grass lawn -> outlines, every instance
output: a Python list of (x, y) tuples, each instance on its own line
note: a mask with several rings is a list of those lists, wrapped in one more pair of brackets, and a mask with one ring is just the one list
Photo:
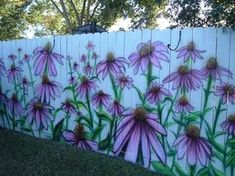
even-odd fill
[(43, 139), (39, 139), (31, 137), (32, 136), (25, 135), (0, 128), (0, 175), (3, 176), (47, 176), (55, 176), (59, 175), (66, 176), (71, 176), (75, 175), (80, 176), (153, 176), (157, 174), (141, 167), (125, 161), (120, 158), (114, 158), (106, 155), (88, 151), (82, 150), (77, 150), (72, 146), (56, 142)]

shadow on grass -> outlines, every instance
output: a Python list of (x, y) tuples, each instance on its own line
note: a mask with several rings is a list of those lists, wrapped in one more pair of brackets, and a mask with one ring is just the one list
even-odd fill
[(9, 176), (55, 176), (59, 175), (66, 176), (71, 176), (75, 175), (80, 176), (153, 176), (157, 174), (141, 167), (125, 161), (119, 158), (115, 158), (105, 155), (88, 151), (82, 150), (77, 150), (72, 146), (56, 142), (43, 139), (39, 139), (31, 137), (32, 136), (25, 135), (0, 128), (0, 175)]

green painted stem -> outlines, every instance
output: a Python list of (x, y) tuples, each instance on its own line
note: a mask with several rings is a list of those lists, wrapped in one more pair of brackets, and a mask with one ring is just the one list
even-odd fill
[(67, 130), (68, 129), (69, 117), (70, 117), (69, 113), (66, 113), (65, 120), (66, 120), (65, 129)]
[(88, 111), (91, 121), (91, 126), (92, 130), (94, 130), (93, 123), (93, 117), (90, 104), (89, 96), (90, 95), (86, 94), (86, 99), (88, 107)]
[(220, 114), (222, 105), (222, 99), (220, 99), (217, 107), (215, 117), (215, 122), (214, 120), (212, 131), (213, 129), (212, 133), (213, 131), (213, 137), (216, 131), (217, 124), (218, 118)]
[(189, 166), (190, 170), (190, 176), (194, 176), (195, 175), (196, 167), (194, 166), (189, 165), (191, 166)]
[(205, 98), (203, 106), (202, 115), (200, 118), (200, 130), (202, 127), (204, 118), (206, 114), (206, 110), (208, 102), (211, 89), (212, 85), (212, 78), (213, 77), (209, 76), (207, 84), (207, 87), (205, 91)]
[(174, 104), (178, 95), (179, 91), (179, 89), (177, 89), (177, 91), (173, 100), (171, 103), (170, 107), (167, 113), (166, 118), (163, 124), (163, 126), (165, 126), (168, 120), (170, 114), (172, 110)]
[(34, 83), (32, 74), (31, 67), (29, 61), (27, 61), (27, 63), (30, 75), (30, 79), (31, 85), (34, 95), (35, 95)]
[(151, 82), (152, 72), (152, 65), (150, 64), (148, 64), (148, 68), (147, 79), (147, 90), (149, 87)]
[(226, 165), (227, 151), (227, 143), (229, 138), (229, 134), (226, 134), (226, 139), (224, 148), (223, 159), (223, 163), (224, 175), (226, 175)]
[(115, 99), (118, 100), (118, 97), (117, 88), (115, 84), (115, 81), (113, 75), (109, 74), (110, 79), (112, 86), (113, 92), (114, 90)]

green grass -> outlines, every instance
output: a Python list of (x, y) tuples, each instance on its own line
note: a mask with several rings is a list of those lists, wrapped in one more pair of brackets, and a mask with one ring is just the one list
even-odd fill
[(75, 149), (74, 147), (69, 145), (47, 140), (45, 139), (40, 139), (3, 129), (0, 128), (0, 175), (9, 176), (45, 176), (55, 176), (59, 175), (66, 176), (71, 176), (75, 175), (80, 176), (153, 176), (157, 174), (141, 167), (137, 165), (127, 162), (120, 158), (116, 158), (106, 155), (89, 151)]

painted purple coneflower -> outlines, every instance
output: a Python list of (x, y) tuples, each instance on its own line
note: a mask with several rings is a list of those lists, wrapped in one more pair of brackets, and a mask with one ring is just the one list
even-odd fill
[(201, 137), (200, 136), (200, 132), (199, 128), (193, 125), (189, 125), (187, 128), (185, 133), (180, 135), (174, 142), (174, 146), (176, 146), (177, 151), (178, 159), (183, 159), (181, 158), (186, 157), (187, 163), (193, 166), (200, 162), (202, 164), (200, 165), (206, 166), (208, 161), (209, 160), (210, 160), (212, 153), (212, 148), (211, 146), (205, 138)]
[(89, 79), (85, 76), (84, 75), (81, 79), (80, 85), (79, 83), (76, 89), (77, 90), (77, 94), (81, 97), (80, 98), (86, 97), (91, 91), (96, 89), (97, 85), (96, 85), (95, 81)]
[(208, 78), (210, 75), (214, 80), (216, 79), (222, 81), (222, 77), (220, 76), (225, 76), (229, 78), (232, 78), (232, 72), (228, 69), (224, 67), (219, 65), (216, 59), (217, 58), (211, 57), (207, 62), (206, 66), (204, 68), (203, 67), (201, 71), (205, 78)]
[(38, 129), (43, 128), (47, 129), (48, 127), (48, 121), (53, 121), (54, 119), (54, 118), (51, 112), (54, 108), (51, 106), (47, 104), (42, 103), (39, 99), (33, 98), (27, 108), (26, 112), (26, 116), (28, 120), (28, 121), (31, 125), (35, 120), (36, 126)]
[(96, 52), (93, 52), (92, 55), (92, 59), (96, 60), (99, 56), (98, 56)]
[(183, 96), (179, 98), (176, 105), (175, 111), (176, 113), (183, 112), (188, 112), (188, 113), (192, 111), (194, 108), (189, 102), (186, 96)]
[(222, 98), (223, 104), (227, 103), (229, 102), (233, 104), (235, 101), (235, 86), (231, 84), (227, 83), (221, 83), (221, 85), (217, 86), (216, 85), (215, 91), (215, 95), (220, 96)]
[(36, 86), (36, 90), (37, 94), (41, 100), (42, 101), (48, 103), (49, 103), (51, 98), (54, 99), (59, 96), (60, 90), (61, 92), (62, 87), (58, 82), (54, 81), (50, 81), (47, 75), (45, 73), (42, 77), (42, 82)]
[(191, 90), (195, 90), (199, 88), (202, 84), (203, 75), (202, 74), (199, 70), (194, 69), (190, 69), (186, 66), (182, 65), (181, 67), (180, 65), (177, 71), (170, 74), (163, 80), (163, 83), (166, 83), (173, 82), (173, 90), (179, 88), (185, 88)]
[(87, 56), (84, 54), (83, 53), (80, 59), (80, 62), (85, 63), (87, 60)]
[(8, 59), (12, 61), (15, 61), (17, 58), (18, 57), (14, 54), (10, 54), (9, 56), (8, 54)]
[(23, 59), (25, 62), (29, 62), (31, 58), (31, 55), (25, 54), (24, 55)]
[(11, 113), (15, 116), (21, 115), (23, 111), (23, 108), (16, 94), (12, 94), (12, 96), (9, 100), (7, 104), (8, 107)]
[(78, 148), (92, 150), (97, 151), (98, 149), (98, 145), (95, 141), (87, 140), (85, 137), (85, 130), (83, 126), (84, 125), (79, 124), (75, 127), (74, 131), (69, 130), (65, 130), (63, 133), (63, 137), (65, 140), (67, 142), (72, 145), (76, 146)]
[(22, 85), (25, 90), (28, 90), (29, 82), (26, 76), (23, 77), (21, 83), (22, 81)]
[(116, 81), (117, 85), (122, 89), (124, 89), (126, 86), (129, 90), (133, 85), (133, 79), (127, 75), (122, 75), (120, 76), (116, 79)]
[(63, 103), (62, 101), (61, 109), (66, 113), (72, 114), (76, 114), (77, 111), (74, 105), (70, 99), (66, 99)]
[(231, 115), (228, 117), (228, 119), (221, 123), (221, 128), (225, 131), (230, 135), (231, 135), (235, 136), (235, 114)]
[(110, 101), (110, 95), (109, 95), (105, 93), (101, 90), (100, 90), (92, 96), (92, 102), (93, 104), (96, 108), (104, 106), (105, 107), (107, 107), (109, 105)]
[(77, 81), (77, 80), (76, 76), (71, 76), (68, 81), (70, 85), (71, 84), (74, 85)]
[(73, 65), (73, 71), (78, 71), (79, 67), (79, 64), (76, 62), (74, 62)]
[(97, 64), (96, 72), (98, 76), (101, 74), (102, 74), (102, 79), (104, 79), (108, 73), (109, 74), (110, 74), (117, 77), (118, 76), (122, 74), (125, 69), (125, 65), (123, 64), (128, 64), (124, 57), (115, 58), (113, 54), (111, 52), (107, 54), (106, 59), (107, 60), (101, 61)]
[(89, 62), (85, 65), (87, 66), (84, 66), (83, 70), (84, 74), (88, 75), (88, 77), (91, 73), (92, 74), (93, 69)]
[(157, 102), (162, 101), (163, 97), (170, 96), (171, 96), (171, 94), (169, 90), (163, 87), (163, 85), (157, 83), (153, 83), (149, 88), (146, 93), (146, 98), (149, 103), (154, 104), (159, 103)]
[(12, 83), (17, 77), (20, 73), (22, 71), (20, 67), (18, 67), (13, 64), (12, 64), (10, 68), (10, 69), (7, 70), (7, 75), (8, 81)]
[(107, 110), (111, 113), (112, 116), (116, 117), (120, 117), (125, 109), (124, 106), (123, 106), (116, 100), (114, 100), (112, 104), (109, 105)]
[(22, 52), (22, 48), (18, 48), (17, 50), (19, 53)]
[(146, 43), (140, 43), (137, 47), (137, 52), (132, 53), (128, 58), (130, 61), (131, 62), (131, 66), (134, 66), (134, 74), (137, 74), (139, 70), (140, 67), (143, 73), (144, 72), (145, 72), (149, 64), (152, 64), (157, 67), (161, 69), (161, 67), (160, 60), (164, 61), (169, 62), (169, 59), (167, 55), (168, 54), (168, 50), (166, 46), (161, 42), (157, 41), (153, 42), (153, 43), (150, 41)]
[(153, 149), (152, 151), (156, 154), (161, 162), (166, 163), (166, 154), (164, 149), (162, 145), (157, 136), (157, 134), (166, 135), (166, 131), (162, 125), (155, 119), (157, 119), (156, 115), (151, 113), (147, 113), (142, 107), (138, 107), (135, 109), (126, 111), (122, 114), (123, 118), (120, 121), (117, 128), (116, 137), (114, 144), (113, 150), (115, 155), (119, 155), (126, 146), (125, 156), (124, 158), (132, 162), (136, 162), (140, 148), (141, 150), (145, 168), (149, 166), (151, 159), (151, 148)]
[(94, 45), (90, 40), (86, 46), (86, 49), (89, 50), (94, 50), (95, 45)]
[(0, 57), (0, 79), (2, 75), (4, 78), (4, 76), (6, 69), (4, 63)]
[(176, 52), (178, 52), (177, 59), (179, 58), (183, 58), (183, 61), (186, 62), (190, 59), (192, 59), (193, 63), (194, 61), (195, 63), (197, 58), (202, 59), (204, 58), (200, 55), (205, 52), (207, 51), (203, 50), (196, 49), (195, 43), (192, 41), (193, 42), (189, 42), (188, 45), (185, 46), (178, 49)]
[(49, 74), (49, 75), (54, 76), (58, 75), (57, 74), (57, 72), (56, 67), (54, 62), (56, 61), (62, 65), (63, 65), (62, 59), (63, 57), (62, 55), (52, 52), (53, 48), (50, 42), (48, 42), (45, 46), (44, 48), (40, 47), (36, 48), (33, 52), (35, 58), (36, 58), (34, 62), (34, 67), (36, 67), (35, 71), (35, 75), (42, 75), (46, 72), (44, 71), (47, 70)]

